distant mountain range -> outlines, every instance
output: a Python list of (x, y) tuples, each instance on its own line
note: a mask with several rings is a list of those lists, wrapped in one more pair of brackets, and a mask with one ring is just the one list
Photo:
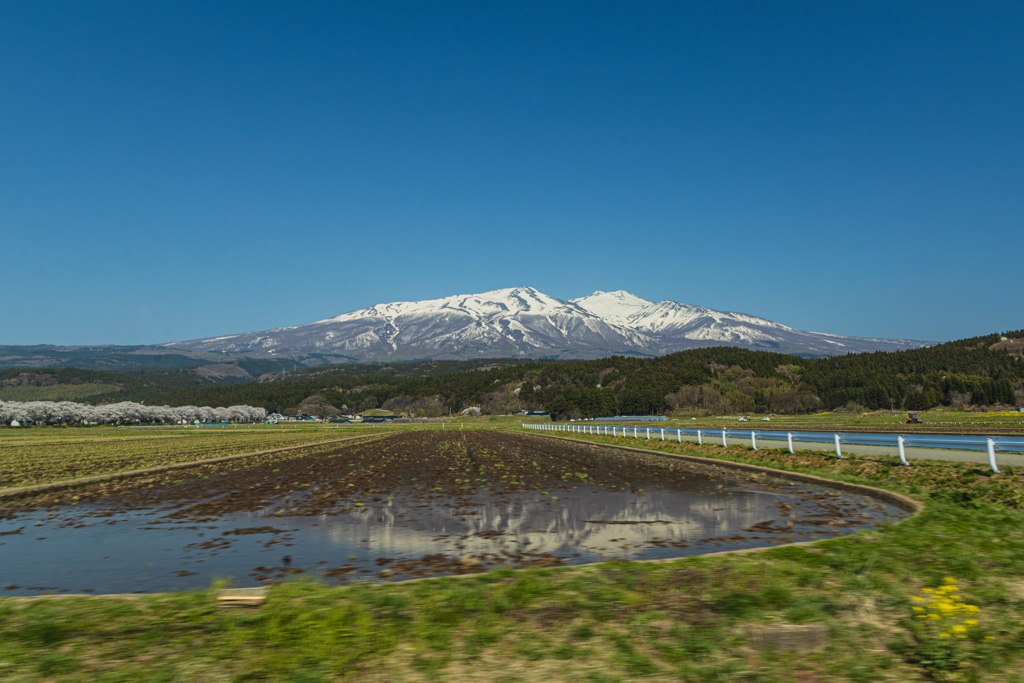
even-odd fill
[[(906, 339), (861, 338), (798, 330), (760, 317), (668, 301), (651, 302), (624, 291), (600, 292), (567, 301), (553, 298), (527, 286), (424, 301), (380, 304), (313, 323), (264, 331), (145, 346), (0, 346), (0, 369), (73, 367), (103, 370), (138, 370), (195, 368), (212, 364), (233, 363), (253, 377), (298, 366), (358, 362), (508, 358), (590, 359), (617, 355), (657, 356), (693, 348), (723, 345), (817, 357), (863, 352), (900, 350), (931, 346), (934, 342)], [(224, 374), (224, 369), (218, 366), (200, 374)]]
[(210, 353), (317, 363), (417, 360), (422, 359), (451, 360), (492, 357), (586, 359), (621, 354), (656, 356), (692, 348), (723, 345), (813, 356), (919, 348), (934, 343), (920, 340), (851, 337), (799, 330), (755, 316), (668, 301), (651, 302), (624, 291), (600, 292), (566, 301), (550, 297), (528, 286), (424, 301), (380, 304), (309, 324), (188, 341), (168, 343), (146, 348), (147, 353), (181, 351), (210, 358)]

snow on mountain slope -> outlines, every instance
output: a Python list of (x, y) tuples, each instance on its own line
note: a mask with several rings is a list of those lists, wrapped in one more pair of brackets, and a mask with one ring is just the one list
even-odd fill
[(786, 352), (828, 355), (881, 350), (894, 350), (926, 346), (928, 342), (906, 339), (890, 339), (850, 337), (798, 330), (763, 318), (735, 312), (725, 312), (671, 301), (651, 302), (624, 291), (606, 292), (599, 291), (589, 296), (571, 300), (571, 302), (611, 323), (622, 325), (658, 337), (663, 346), (674, 350), (718, 344), (777, 350)]
[(599, 292), (570, 301), (591, 313), (609, 321), (636, 329), (653, 332), (663, 332), (672, 330), (691, 329), (700, 323), (728, 321), (738, 325), (755, 325), (787, 330), (791, 329), (765, 319), (732, 312), (721, 312), (697, 306), (668, 301), (654, 303), (621, 290), (614, 292)]
[(303, 358), (315, 362), (335, 362), (347, 360), (495, 357), (597, 358), (619, 353), (658, 355), (700, 346), (729, 345), (797, 353), (827, 354), (919, 347), (927, 343), (910, 340), (865, 339), (799, 331), (762, 318), (668, 301), (653, 303), (624, 291), (601, 292), (568, 301), (558, 300), (529, 287), (494, 290), (480, 294), (452, 296), (434, 300), (380, 304), (305, 325), (163, 345), (198, 352), (222, 352), (264, 356)]

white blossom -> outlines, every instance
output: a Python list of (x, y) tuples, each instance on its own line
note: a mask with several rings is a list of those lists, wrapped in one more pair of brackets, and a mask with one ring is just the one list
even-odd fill
[(256, 422), (266, 419), (266, 409), (244, 405), (226, 407), (168, 406), (149, 406), (133, 402), (125, 402), (95, 406), (65, 401), (56, 402), (48, 401), (14, 402), (0, 401), (0, 424), (8, 425), (15, 420), (20, 423), (69, 422), (110, 424), (133, 423), (152, 423), (175, 424), (183, 422)]

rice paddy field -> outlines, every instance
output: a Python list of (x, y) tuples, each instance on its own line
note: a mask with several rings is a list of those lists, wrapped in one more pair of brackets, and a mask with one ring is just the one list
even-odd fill
[[(651, 442), (643, 452), (612, 448), (612, 438), (559, 439), (511, 432), (468, 430), (365, 434), (348, 444), (309, 443), (303, 449), (5, 500), (0, 511), (0, 556), (24, 558), (50, 545), (74, 583), (45, 583), (41, 563), (38, 582), (15, 585), (0, 598), (0, 679), (32, 681), (466, 681), (1024, 681), (1024, 581), (1024, 530), (1018, 471), (1010, 467), (998, 476), (964, 463), (917, 463), (911, 468), (896, 468), (890, 460), (783, 451)], [(873, 499), (729, 469), (727, 462), (742, 462), (900, 491), (924, 503), (924, 511), (912, 518)], [(187, 589), (151, 594), (106, 590), (98, 578), (128, 568), (127, 576), (194, 583)], [(218, 608), (213, 589), (230, 585), (268, 585), (268, 600), (258, 608)], [(75, 566), (77, 536), (109, 550)], [(696, 454), (716, 461), (699, 465), (670, 459), (671, 454)], [(84, 589), (128, 594), (108, 598), (69, 595)], [(213, 566), (231, 567), (238, 557), (246, 572), (207, 571)], [(717, 551), (756, 547), (759, 553), (715, 555)]]
[(328, 429), (204, 428), (147, 428), (131, 429), (99, 428), (57, 429), (42, 427), (27, 429), (0, 429), (0, 488), (23, 486), (195, 461), (211, 458), (282, 448), (346, 438), (347, 434)]
[(205, 588), (221, 576), (249, 586), (303, 576), (334, 583), (360, 578), (383, 580), (478, 572), (494, 567), (562, 566), (614, 559), (660, 559), (838, 536), (903, 518), (904, 511), (866, 496), (741, 473), (726, 474), (707, 467), (569, 441), (537, 439), (513, 432), (435, 431), (384, 434), (217, 462), (143, 476), (0, 499), (0, 548), (12, 558), (0, 571), (5, 590), (17, 595), (44, 592), (144, 592)]

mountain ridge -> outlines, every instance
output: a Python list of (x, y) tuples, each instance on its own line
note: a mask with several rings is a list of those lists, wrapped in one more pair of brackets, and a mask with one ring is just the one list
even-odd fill
[(451, 360), (486, 357), (586, 359), (615, 355), (657, 356), (692, 348), (721, 345), (808, 355), (838, 355), (853, 352), (900, 350), (928, 346), (934, 342), (909, 339), (864, 338), (798, 330), (760, 317), (670, 301), (651, 302), (624, 291), (602, 292), (570, 300), (559, 300), (530, 287), (515, 287), (427, 300), (383, 303), (302, 325), (156, 345), (163, 348), (198, 353), (240, 354), (268, 358), (302, 358), (307, 362), (355, 362), (422, 359)]

